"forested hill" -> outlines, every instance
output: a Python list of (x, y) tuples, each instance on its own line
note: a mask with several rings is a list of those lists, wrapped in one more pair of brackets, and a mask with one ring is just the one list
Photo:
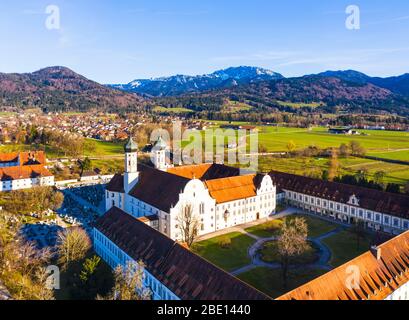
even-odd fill
[(0, 107), (10, 106), (23, 109), (34, 107), (38, 107), (44, 110), (53, 111), (87, 111), (92, 109), (103, 110), (139, 110), (144, 104), (144, 99), (133, 93), (128, 93), (110, 88), (90, 80), (65, 67), (49, 67), (32, 73), (18, 74), (8, 74), (0, 73)]

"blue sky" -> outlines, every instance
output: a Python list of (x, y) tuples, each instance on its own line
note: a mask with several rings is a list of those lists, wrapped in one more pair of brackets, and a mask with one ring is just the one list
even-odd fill
[[(125, 83), (137, 78), (146, 78), (179, 74), (205, 74), (229, 66), (250, 65), (268, 68), (288, 76), (297, 76), (332, 69), (355, 69), (371, 75), (382, 76), (396, 75), (409, 72), (409, 0), (330, 0), (288, 0), (284, 1), (272, 0), (108, 0), (19, 0), (9, 1), (1, 0), (0, 5), (0, 72), (31, 72), (46, 66), (57, 65), (67, 66), (91, 79), (104, 83)], [(349, 30), (345, 27), (346, 7), (351, 4), (358, 5), (361, 11), (361, 30)], [(45, 8), (52, 3), (60, 8), (61, 26), (60, 30), (48, 30), (45, 26), (46, 19)]]

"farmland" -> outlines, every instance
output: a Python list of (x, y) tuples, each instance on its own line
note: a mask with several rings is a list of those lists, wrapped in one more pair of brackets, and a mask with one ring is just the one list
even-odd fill
[(286, 147), (289, 141), (293, 141), (297, 149), (301, 149), (310, 146), (315, 146), (320, 148), (337, 147), (343, 143), (347, 144), (351, 141), (357, 141), (369, 152), (383, 151), (388, 150), (401, 150), (403, 157), (405, 152), (409, 159), (409, 132), (375, 131), (362, 131), (363, 135), (352, 136), (342, 135), (335, 135), (327, 133), (327, 129), (322, 127), (309, 129), (270, 127), (260, 127), (259, 138), (259, 143), (265, 146), (270, 152), (277, 151), (286, 151)]

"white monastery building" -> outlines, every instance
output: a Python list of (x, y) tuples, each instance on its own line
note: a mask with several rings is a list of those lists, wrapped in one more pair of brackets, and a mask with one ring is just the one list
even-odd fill
[(138, 152), (136, 144), (131, 138), (125, 147), (125, 175), (116, 175), (106, 187), (106, 210), (117, 207), (137, 218), (148, 217), (151, 225), (156, 227), (162, 233), (174, 240), (181, 240), (181, 232), (179, 224), (182, 212), (188, 208), (200, 223), (198, 234), (203, 235), (234, 226), (269, 217), (275, 212), (276, 204), (276, 190), (270, 175), (252, 174), (241, 176), (239, 169), (217, 164), (206, 164), (176, 167), (171, 167), (166, 164), (165, 147), (161, 138), (158, 139), (160, 153), (156, 151), (157, 144), (154, 149), (154, 167), (148, 167), (144, 165), (138, 165)]
[[(153, 167), (138, 164), (138, 147), (131, 138), (125, 147), (125, 173), (115, 175), (106, 188), (106, 205), (107, 213), (98, 220), (93, 231), (94, 245), (96, 251), (113, 269), (119, 265), (126, 266), (129, 261), (145, 263), (143, 286), (150, 290), (154, 300), (246, 300), (261, 300), (270, 298), (198, 256), (182, 245), (180, 222), (181, 213), (188, 209), (199, 222), (199, 236), (230, 227), (274, 216), (277, 202), (300, 208), (304, 211), (350, 224), (360, 221), (369, 229), (398, 236), (340, 267), (281, 297), (282, 300), (394, 300), (409, 299), (409, 196), (394, 194), (273, 171), (268, 174), (254, 174), (240, 175), (239, 169), (213, 163), (189, 166), (171, 167), (166, 161), (166, 146), (160, 138), (156, 144), (153, 153)], [(346, 286), (346, 277), (350, 276), (350, 267), (356, 267), (360, 281), (353, 287)]]

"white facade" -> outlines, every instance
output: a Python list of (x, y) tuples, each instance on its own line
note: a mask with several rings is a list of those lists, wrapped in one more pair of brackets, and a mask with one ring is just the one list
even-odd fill
[(396, 290), (384, 300), (394, 300), (404, 300), (408, 301), (409, 299), (409, 282), (407, 282)]
[[(129, 262), (138, 263), (122, 250), (120, 248), (101, 232), (94, 228), (93, 233), (94, 248), (97, 254), (114, 269), (119, 266), (126, 267)], [(180, 300), (176, 295), (152, 275), (149, 271), (145, 269), (143, 277), (143, 285), (144, 289), (148, 289), (152, 293), (151, 300)]]
[(35, 186), (54, 186), (54, 176), (48, 176), (46, 177), (32, 178), (22, 179), (8, 180), (0, 181), (0, 192), (5, 191), (12, 191), (16, 190), (29, 189)]
[(203, 235), (215, 232), (223, 229), (269, 217), (275, 211), (276, 205), (275, 195), (276, 187), (274, 186), (270, 176), (266, 175), (263, 180), (259, 189), (255, 197), (239, 199), (235, 201), (217, 204), (215, 199), (212, 198), (204, 183), (197, 179), (191, 180), (179, 196), (179, 201), (169, 212), (165, 212), (133, 197), (127, 194), (115, 192), (106, 191), (106, 211), (115, 206), (123, 210), (134, 217), (142, 217), (146, 216), (157, 215), (159, 219), (159, 231), (162, 233), (175, 240), (181, 240), (180, 227), (178, 221), (184, 206), (191, 205), (194, 214), (200, 222), (199, 235)]
[(181, 240), (180, 215), (185, 206), (190, 205), (193, 211), (192, 213), (199, 222), (200, 226), (198, 231), (199, 235), (203, 235), (211, 233), (227, 228), (266, 218), (275, 212), (276, 206), (276, 189), (270, 176), (265, 175), (254, 197), (244, 198), (229, 202), (219, 203), (211, 197), (205, 183), (197, 179), (192, 179), (179, 194), (179, 200), (176, 205), (166, 212), (140, 200), (133, 197), (129, 193), (137, 183), (139, 174), (137, 171), (137, 152), (131, 153), (126, 153), (125, 166), (124, 185), (125, 193), (106, 191), (106, 211), (115, 206), (137, 218), (147, 216), (157, 215), (158, 219), (158, 230), (173, 240)]
[(137, 165), (137, 153), (136, 151), (134, 152), (126, 152), (125, 155), (125, 166), (124, 183), (125, 193), (129, 193), (137, 183), (139, 175)]
[(285, 199), (291, 204), (319, 215), (326, 216), (336, 219), (342, 222), (351, 224), (359, 220), (364, 222), (367, 228), (397, 235), (409, 229), (409, 220), (375, 211), (365, 209), (360, 207), (358, 198), (353, 195), (347, 204), (320, 198), (288, 190), (284, 190), (285, 194)]

